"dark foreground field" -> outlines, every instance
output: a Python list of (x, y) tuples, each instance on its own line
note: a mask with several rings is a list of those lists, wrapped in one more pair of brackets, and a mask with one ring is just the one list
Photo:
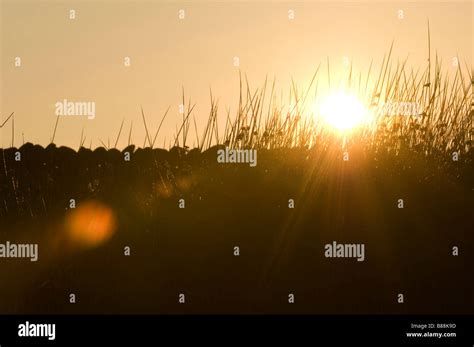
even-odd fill
[[(36, 263), (25, 259), (0, 259), (0, 312), (5, 313), (414, 313), (472, 313), (474, 309), (474, 287), (473, 158), (463, 154), (456, 162), (449, 156), (433, 153), (426, 156), (402, 149), (398, 155), (350, 149), (350, 160), (345, 162), (339, 148), (314, 149), (258, 150), (258, 166), (252, 168), (245, 164), (217, 164), (215, 147), (203, 153), (175, 148), (170, 151), (128, 148), (132, 159), (125, 162), (123, 151), (99, 149), (94, 151), (82, 148), (78, 153), (67, 148), (41, 147), (27, 144), (19, 149), (0, 150), (0, 242), (39, 243), (39, 258)], [(90, 214), (94, 209), (109, 216), (102, 221), (115, 231), (109, 239), (95, 240), (94, 246), (71, 242), (67, 235), (74, 210)], [(324, 257), (324, 244), (333, 243), (365, 243), (365, 260)], [(289, 293), (295, 294), (295, 304), (288, 304)], [(185, 294), (185, 305), (178, 302), (179, 293)], [(76, 294), (76, 304), (69, 303), (70, 293)], [(404, 294), (404, 304), (396, 302), (399, 293)], [(70, 199), (76, 199), (76, 209), (70, 209)], [(295, 208), (288, 208), (288, 199), (294, 199)], [(404, 209), (397, 208), (398, 199), (403, 199)], [(240, 247), (240, 256), (234, 256), (234, 246)], [(459, 247), (459, 256), (453, 256), (453, 246)], [(17, 150), (21, 153), (21, 161), (14, 161)], [(125, 247), (130, 247), (130, 256), (123, 255)], [(179, 208), (179, 199), (184, 199), (185, 208)]]

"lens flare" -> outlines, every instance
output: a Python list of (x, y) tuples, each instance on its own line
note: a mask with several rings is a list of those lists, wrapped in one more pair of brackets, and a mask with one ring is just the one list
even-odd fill
[(66, 217), (66, 228), (68, 237), (73, 244), (86, 247), (95, 247), (107, 241), (112, 236), (115, 231), (116, 225), (116, 219), (112, 209), (103, 204), (96, 201), (89, 201), (80, 204), (77, 208), (71, 211)]

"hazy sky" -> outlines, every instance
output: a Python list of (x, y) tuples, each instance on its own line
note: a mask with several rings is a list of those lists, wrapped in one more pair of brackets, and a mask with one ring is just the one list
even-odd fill
[[(251, 87), (260, 87), (266, 76), (277, 78), (277, 89), (287, 95), (292, 77), (298, 85), (306, 85), (318, 64), (325, 63), (328, 57), (334, 75), (344, 72), (344, 56), (353, 62), (355, 70), (367, 71), (372, 58), (377, 68), (394, 39), (394, 57), (404, 59), (409, 54), (408, 66), (425, 67), (427, 52), (427, 18), (430, 22), (433, 52), (437, 49), (447, 71), (454, 56), (459, 55), (462, 64), (473, 65), (474, 1), (410, 2), (362, 1), (339, 2), (203, 1), (173, 2), (155, 1), (38, 1), (2, 0), (1, 5), (1, 75), (0, 124), (11, 112), (15, 112), (15, 145), (21, 145), (23, 133), (26, 141), (45, 145), (49, 143), (56, 119), (55, 104), (62, 100), (95, 102), (95, 119), (82, 116), (61, 116), (55, 142), (77, 148), (83, 127), (87, 145), (93, 140), (92, 147), (100, 145), (99, 139), (113, 141), (124, 118), (125, 130), (118, 147), (125, 147), (130, 123), (134, 123), (133, 140), (142, 146), (145, 133), (141, 119), (140, 104), (144, 109), (150, 127), (154, 133), (164, 111), (171, 106), (169, 115), (157, 142), (161, 147), (165, 138), (168, 145), (182, 116), (178, 112), (183, 86), (186, 97), (197, 103), (194, 113), (200, 130), (207, 119), (210, 104), (209, 87), (219, 101), (221, 118), (224, 122), (226, 105), (234, 116), (238, 100), (239, 68), (234, 66), (235, 57), (239, 58), (241, 72), (247, 74)], [(0, 145), (7, 146), (11, 141), (11, 127), (8, 123), (0, 132)], [(21, 58), (21, 66), (15, 66), (16, 57)], [(70, 10), (75, 10), (75, 19), (70, 19)], [(130, 57), (130, 66), (125, 66), (125, 57)], [(289, 10), (294, 11), (294, 19), (289, 19)], [(180, 10), (184, 10), (184, 19), (179, 18)], [(403, 10), (403, 19), (399, 18), (399, 10)]]

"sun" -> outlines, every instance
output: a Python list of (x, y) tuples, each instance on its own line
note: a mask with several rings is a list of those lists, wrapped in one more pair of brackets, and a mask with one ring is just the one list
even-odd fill
[(361, 101), (356, 96), (342, 92), (335, 92), (324, 99), (317, 110), (324, 123), (340, 131), (348, 131), (357, 127), (363, 124), (367, 117), (368, 111)]

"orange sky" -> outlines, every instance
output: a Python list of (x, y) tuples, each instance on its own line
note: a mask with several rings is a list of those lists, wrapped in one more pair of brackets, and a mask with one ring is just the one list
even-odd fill
[[(21, 145), (23, 133), (26, 141), (48, 145), (56, 119), (54, 104), (61, 100), (95, 102), (97, 114), (93, 120), (83, 116), (61, 117), (55, 142), (77, 148), (83, 127), (87, 146), (92, 138), (92, 147), (100, 145), (99, 139), (115, 138), (121, 123), (125, 119), (125, 133), (133, 120), (135, 143), (142, 145), (145, 134), (141, 119), (140, 104), (144, 109), (151, 129), (155, 130), (164, 111), (171, 106), (169, 115), (157, 142), (161, 147), (165, 138), (168, 145), (182, 116), (178, 112), (182, 87), (197, 105), (194, 112), (199, 128), (204, 126), (209, 109), (209, 87), (219, 100), (221, 120), (224, 120), (226, 105), (235, 113), (238, 97), (238, 68), (234, 66), (234, 57), (239, 57), (241, 70), (248, 75), (251, 86), (256, 87), (262, 84), (266, 75), (277, 78), (277, 89), (287, 95), (292, 77), (301, 86), (306, 85), (317, 65), (329, 59), (334, 75), (344, 72), (344, 56), (352, 61), (356, 70), (367, 71), (371, 59), (379, 66), (393, 39), (395, 40), (394, 57), (403, 59), (410, 53), (408, 66), (424, 67), (427, 52), (426, 21), (430, 20), (433, 53), (436, 48), (448, 72), (453, 57), (457, 55), (471, 67), (473, 59), (474, 2), (439, 2), (423, 1), (419, 2), (353, 1), (348, 2), (194, 1), (182, 2), (158, 1), (20, 1), (2, 0), (1, 5), (1, 83), (0, 124), (11, 112), (15, 111), (15, 145)], [(7, 146), (11, 141), (10, 123), (0, 131), (0, 145)], [(76, 10), (76, 19), (69, 19), (70, 9)], [(185, 9), (185, 19), (179, 19), (179, 9)], [(15, 57), (21, 57), (21, 67), (15, 67)], [(124, 66), (124, 57), (130, 57), (131, 66)], [(288, 18), (288, 10), (294, 10), (294, 20)], [(126, 136), (122, 136), (119, 147), (126, 145)], [(399, 9), (404, 11), (404, 19), (398, 19)]]

